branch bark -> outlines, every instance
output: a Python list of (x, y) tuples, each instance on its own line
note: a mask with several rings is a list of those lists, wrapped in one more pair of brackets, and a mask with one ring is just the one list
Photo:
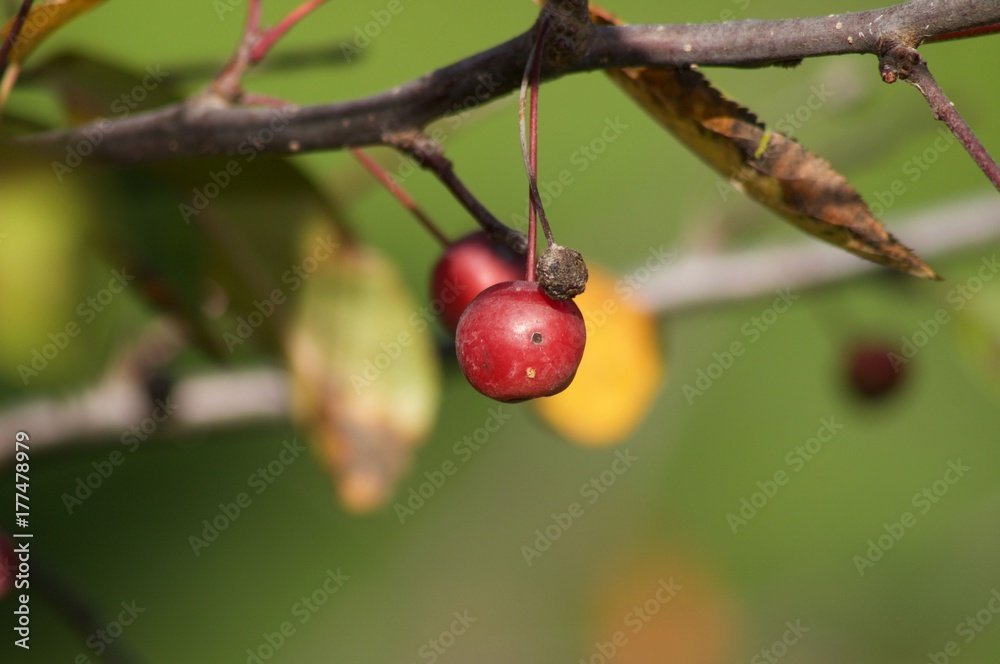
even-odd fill
[[(91, 146), (94, 157), (113, 162), (129, 163), (203, 155), (234, 154), (249, 147), (260, 153), (284, 154), (381, 144), (390, 135), (419, 130), (436, 119), (503, 96), (518, 88), (533, 41), (534, 27), (518, 37), (385, 92), (349, 102), (287, 109), (276, 126), (274, 109), (234, 106), (208, 93), (184, 103), (114, 121), (104, 120), (70, 129), (22, 137), (18, 142), (59, 151), (84, 143)], [(549, 58), (541, 76), (547, 81), (569, 73), (637, 66), (665, 67), (686, 65), (755, 67), (819, 56), (853, 53), (881, 55), (890, 44), (915, 47), (926, 40), (1000, 23), (1000, 4), (994, 0), (914, 0), (888, 8), (820, 17), (779, 20), (746, 20), (722, 23), (645, 25), (595, 28), (582, 52), (561, 60)]]

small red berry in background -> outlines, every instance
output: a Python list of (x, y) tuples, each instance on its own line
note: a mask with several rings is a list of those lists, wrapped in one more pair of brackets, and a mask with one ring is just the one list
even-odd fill
[(0, 532), (0, 598), (6, 596), (12, 589), (14, 585), (14, 573), (17, 568), (17, 561), (14, 549), (13, 544), (3, 532)]
[(585, 322), (577, 305), (570, 300), (556, 301), (544, 293), (537, 282), (514, 281), (497, 284), (483, 291), (466, 309), (459, 322), (456, 337), (458, 362), (468, 381), (482, 394), (503, 402), (515, 402), (559, 393), (571, 383), (582, 358), (586, 340)]
[(895, 358), (899, 356), (896, 349), (888, 345), (875, 342), (862, 342), (849, 349), (847, 370), (848, 384), (853, 394), (864, 400), (880, 400), (897, 391), (905, 378), (905, 364)]
[(491, 241), (485, 232), (479, 231), (466, 236), (448, 246), (434, 268), (431, 280), (431, 301), (441, 308), (440, 318), (447, 329), (452, 333), (456, 331), (460, 317), (466, 308), (479, 293), (497, 283), (520, 280), (525, 278), (525, 257), (515, 253), (505, 246)]

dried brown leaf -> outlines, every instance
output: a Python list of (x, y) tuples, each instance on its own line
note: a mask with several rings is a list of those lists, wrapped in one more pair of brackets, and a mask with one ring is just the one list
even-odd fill
[[(863, 258), (908, 274), (931, 279), (940, 278), (914, 252), (899, 242), (874, 216), (857, 191), (827, 162), (784, 135), (770, 130), (750, 111), (724, 96), (700, 73), (689, 68), (646, 69), (646, 68), (606, 70), (608, 74), (651, 115), (690, 149), (731, 181), (734, 186), (808, 233)], [(620, 21), (602, 9), (591, 5), (591, 15), (596, 24), (621, 25)]]

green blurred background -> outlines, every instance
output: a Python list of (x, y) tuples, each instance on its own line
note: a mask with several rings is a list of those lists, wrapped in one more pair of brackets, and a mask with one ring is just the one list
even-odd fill
[[(962, 331), (978, 324), (972, 314), (996, 320), (1000, 282), (992, 282), (907, 365), (904, 388), (883, 403), (860, 403), (844, 389), (845, 350), (858, 337), (898, 342), (947, 303), (944, 297), (1000, 248), (995, 244), (930, 263), (949, 280), (935, 284), (878, 276), (806, 293), (693, 404), (681, 392), (772, 298), (665, 318), (661, 329), (670, 375), (652, 413), (632, 437), (617, 448), (589, 450), (559, 439), (526, 405), (503, 406), (513, 416), (466, 462), (452, 447), (485, 423), (495, 405), (469, 388), (453, 362), (447, 363), (439, 422), (399, 488), (399, 500), (450, 459), (459, 470), (402, 525), (391, 508), (366, 516), (348, 516), (338, 507), (323, 469), (308, 455), (295, 462), (209, 547), (193, 556), (188, 540), (297, 434), (285, 425), (174, 436), (141, 448), (70, 515), (59, 498), (120, 443), (40, 454), (32, 463), (31, 506), (36, 560), (58, 570), (111, 621), (133, 599), (144, 611), (120, 638), (141, 662), (248, 662), (248, 649), (269, 662), (689, 662), (994, 662), (1000, 642), (990, 594), (1000, 587), (1000, 451), (997, 447), (1000, 368), (988, 354), (964, 350)], [(792, 241), (802, 236), (742, 197), (719, 195), (720, 178), (675, 142), (599, 73), (571, 76), (544, 86), (541, 97), (541, 182), (568, 168), (575, 182), (548, 207), (560, 241), (623, 273), (642, 263), (650, 247), (722, 233), (735, 243)], [(834, 93), (794, 134), (797, 139), (832, 162), (870, 200), (902, 177), (905, 162), (932, 146), (939, 129), (918, 92), (880, 82), (873, 56), (808, 60), (796, 69), (707, 70), (714, 83), (773, 124), (806, 103), (813, 87), (826, 86)], [(388, 88), (518, 34), (537, 13), (532, 3), (468, 3), (402, 0), (403, 9), (354, 63), (252, 75), (250, 89), (305, 104), (351, 99)], [(170, 3), (108, 3), (57, 34), (35, 58), (73, 46), (141, 69), (225, 62), (243, 26), (243, 5), (184, 1)], [(304, 155), (297, 162), (341, 196), (360, 235), (397, 261), (418, 299), (439, 248), (382, 190), (351, 185), (363, 181), (347, 154)], [(505, 98), (480, 111), (445, 142), (448, 154), (469, 186), (503, 220), (524, 212), (525, 192), (514, 99)], [(1000, 70), (1000, 50), (991, 37), (923, 47), (932, 70), (988, 148), (1000, 151), (999, 91), (983, 73)], [(607, 7), (630, 22), (771, 18), (868, 9), (864, 2), (715, 1), (683, 7), (650, 0), (618, 0)], [(992, 190), (966, 154), (948, 148), (884, 215), (889, 224), (923, 208)], [(8, 628), (2, 648), (29, 662), (103, 661), (34, 590), (31, 654), (13, 649)], [(333, 2), (291, 33), (277, 50), (348, 42), (385, 2)], [(472, 229), (471, 221), (432, 177), (418, 172), (404, 184), (452, 235)], [(791, 478), (736, 534), (726, 519), (781, 469)], [(854, 560), (909, 510), (917, 522), (861, 576)], [(576, 501), (584, 514), (528, 566), (521, 551)], [(786, 454), (815, 435), (825, 417), (844, 425), (798, 473), (786, 462)], [(583, 171), (571, 156), (617, 117), (628, 129)], [(592, 503), (579, 490), (626, 451), (638, 459)], [(971, 469), (923, 514), (913, 496), (944, 477), (950, 460)], [(43, 92), (15, 92), (9, 110), (60, 120), (57, 107)], [(330, 570), (350, 577), (332, 596), (320, 591)], [(127, 294), (112, 321), (143, 315)], [(659, 583), (671, 580), (681, 587), (667, 603), (655, 599)], [(276, 21), (294, 2), (266, 3), (266, 20)], [(315, 593), (328, 602), (305, 614), (299, 601)], [(10, 381), (1, 396), (10, 405), (25, 395)], [(292, 626), (272, 653), (266, 645), (287, 621)], [(957, 629), (979, 611), (976, 631)], [(0, 601), (5, 626), (15, 604)], [(14, 470), (6, 466), (0, 476), (11, 488)], [(476, 619), (463, 629), (454, 612)], [(13, 518), (7, 509), (0, 523), (9, 532)], [(959, 650), (936, 658), (952, 640)]]

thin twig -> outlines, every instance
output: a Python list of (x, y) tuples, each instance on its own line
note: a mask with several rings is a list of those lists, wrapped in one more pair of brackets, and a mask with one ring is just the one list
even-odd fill
[(267, 29), (261, 29), (262, 0), (250, 0), (247, 10), (247, 20), (242, 39), (231, 59), (213, 81), (212, 90), (224, 98), (232, 101), (241, 100), (245, 102), (251, 101), (243, 95), (242, 79), (248, 69), (262, 61), (271, 49), (286, 33), (327, 0), (307, 0), (288, 14), (277, 26)]
[(354, 148), (350, 150), (353, 156), (372, 174), (374, 178), (388, 190), (418, 221), (442, 246), (446, 247), (450, 245), (450, 241), (432, 220), (420, 207), (410, 195), (372, 158), (362, 150)]
[(327, 2), (327, 0), (307, 0), (289, 13), (279, 24), (263, 32), (251, 50), (249, 58), (251, 65), (256, 64), (265, 58), (272, 47), (279, 40), (293, 27), (314, 11)]
[(527, 249), (527, 241), (523, 233), (509, 227), (494, 216), (465, 185), (455, 173), (452, 162), (445, 157), (439, 144), (420, 132), (411, 132), (404, 134), (386, 136), (385, 143), (411, 156), (423, 167), (435, 174), (438, 178), (489, 235), (493, 240), (503, 243), (517, 253), (525, 253)]
[(262, 11), (261, 0), (248, 0), (246, 21), (242, 37), (231, 58), (223, 68), (215, 77), (211, 84), (211, 90), (225, 99), (235, 102), (242, 94), (242, 78), (250, 64), (250, 52), (253, 43), (259, 33)]
[(987, 150), (941, 88), (929, 70), (925, 61), (915, 49), (903, 46), (897, 46), (888, 50), (880, 59), (880, 68), (883, 79), (889, 84), (899, 79), (904, 80), (922, 93), (934, 114), (934, 118), (944, 122), (995, 187), (1000, 191), (1000, 167)]

